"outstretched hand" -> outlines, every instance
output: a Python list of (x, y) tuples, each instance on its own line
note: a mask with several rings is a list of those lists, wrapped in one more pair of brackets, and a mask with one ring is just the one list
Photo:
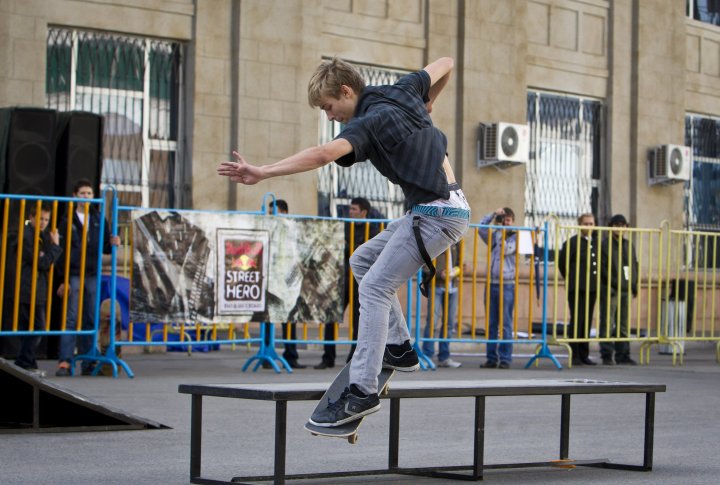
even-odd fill
[(219, 175), (229, 177), (232, 182), (241, 183), (245, 185), (252, 185), (257, 183), (263, 179), (260, 168), (247, 163), (243, 157), (238, 152), (232, 151), (236, 161), (227, 161), (221, 162), (217, 170)]

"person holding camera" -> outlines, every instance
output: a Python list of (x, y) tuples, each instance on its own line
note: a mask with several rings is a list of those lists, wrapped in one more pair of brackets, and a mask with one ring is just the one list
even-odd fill
[[(489, 316), (489, 331), (488, 340), (496, 341), (502, 327), (502, 340), (512, 340), (514, 302), (515, 296), (515, 277), (516, 273), (515, 256), (517, 249), (517, 232), (496, 228), (490, 229), (487, 225), (510, 226), (514, 224), (514, 211), (508, 207), (504, 207), (486, 215), (480, 221), (479, 235), (485, 243), (491, 245), (490, 268), (490, 277), (488, 281), (490, 285), (490, 300), (485, 302)], [(512, 342), (488, 342), (486, 349), (487, 361), (480, 367), (487, 368), (509, 369), (512, 359)], [(502, 302), (502, 316), (500, 312), (500, 302)]]

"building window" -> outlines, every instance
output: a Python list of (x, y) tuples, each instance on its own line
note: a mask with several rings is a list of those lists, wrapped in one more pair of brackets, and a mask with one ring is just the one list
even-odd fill
[(697, 260), (698, 267), (720, 268), (720, 206), (718, 202), (720, 198), (720, 118), (716, 118), (698, 115), (686, 115), (685, 144), (691, 147), (693, 155), (693, 166), (691, 180), (686, 184), (685, 199), (685, 217), (687, 230), (706, 233), (692, 239), (694, 244), (688, 250), (688, 260)]
[(687, 6), (687, 16), (693, 19), (718, 26), (720, 26), (720, 0), (687, 0), (686, 4)]
[[(535, 91), (527, 94), (527, 113), (530, 132), (530, 149), (525, 188), (525, 226), (536, 227), (542, 225), (548, 216), (556, 216), (561, 224), (573, 225), (580, 214), (591, 212), (598, 216), (599, 199), (601, 191), (601, 144), (603, 120), (601, 102), (590, 99)], [(555, 243), (551, 241), (552, 248)]]
[(176, 42), (117, 34), (52, 27), (48, 30), (47, 44), (46, 107), (63, 111), (89, 111), (103, 116), (103, 167), (101, 181), (102, 185), (112, 185), (117, 189), (121, 204), (132, 206), (170, 208), (180, 208), (180, 188), (184, 185), (180, 162), (184, 155), (179, 147), (182, 106), (183, 68), (184, 46)]
[(720, 119), (697, 115), (686, 115), (685, 143), (692, 148), (693, 158), (692, 178), (686, 186), (686, 225), (688, 229), (702, 231), (720, 231), (720, 185)]
[[(318, 214), (323, 216), (346, 217), (351, 198), (363, 197), (369, 200), (373, 208), (377, 210), (371, 217), (398, 218), (404, 213), (404, 197), (400, 187), (390, 182), (376, 170), (368, 160), (346, 168), (341, 167), (334, 163), (322, 167), (318, 173)], [(358, 64), (353, 64), (363, 76), (367, 85), (382, 85), (393, 84), (408, 72)], [(327, 143), (340, 133), (342, 127), (341, 123), (329, 121), (322, 110), (320, 116), (320, 144)]]

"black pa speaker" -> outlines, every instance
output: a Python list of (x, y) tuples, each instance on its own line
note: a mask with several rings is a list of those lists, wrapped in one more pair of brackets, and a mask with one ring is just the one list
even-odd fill
[[(32, 108), (11, 107), (0, 109), (0, 193), (15, 195), (53, 196), (55, 188), (55, 158), (57, 114), (55, 110)], [(8, 228), (9, 234), (13, 235), (17, 232), (20, 221), (24, 220), (25, 215), (20, 213), (20, 201), (12, 200), (9, 207)], [(0, 211), (0, 227), (4, 224), (2, 211)]]
[(4, 136), (0, 143), (0, 148), (5, 147), (0, 153), (0, 164), (4, 169), (3, 193), (10, 194), (43, 195), (47, 196), (55, 194), (55, 138), (57, 119), (57, 112), (53, 110), (34, 108), (16, 108), (2, 108), (0, 115), (0, 136)]
[(56, 158), (56, 168), (55, 195), (62, 196), (71, 196), (75, 183), (82, 178), (91, 181), (95, 196), (99, 198), (103, 153), (102, 145), (103, 127), (102, 117), (94, 113), (76, 111), (60, 113), (58, 119), (58, 139)]

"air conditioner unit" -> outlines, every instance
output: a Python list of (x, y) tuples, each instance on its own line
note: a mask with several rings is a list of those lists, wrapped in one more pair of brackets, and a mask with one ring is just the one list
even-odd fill
[(649, 157), (649, 185), (661, 184), (665, 185), (683, 182), (689, 180), (691, 176), (691, 170), (692, 160), (690, 147), (675, 145), (662, 145), (650, 150)]
[(489, 124), (480, 123), (478, 138), (478, 153), (477, 164), (479, 168), (490, 166), (508, 167), (523, 163), (527, 163), (529, 154), (529, 125), (498, 122)]

